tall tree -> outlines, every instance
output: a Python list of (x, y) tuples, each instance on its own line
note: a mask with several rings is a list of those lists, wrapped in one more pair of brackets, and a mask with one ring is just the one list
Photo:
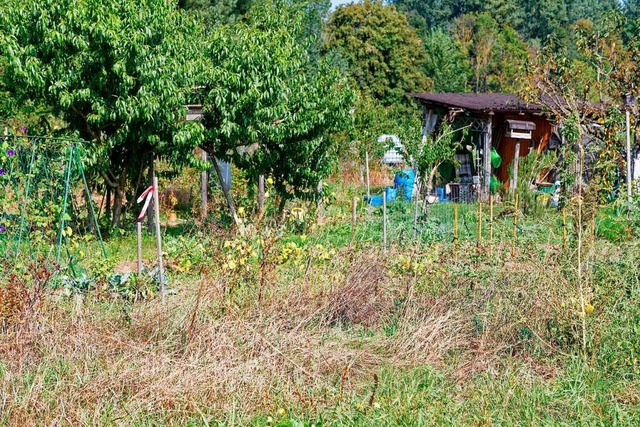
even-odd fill
[(468, 14), (456, 19), (453, 30), (453, 37), (463, 54), (469, 58), (472, 72), (471, 86), (475, 92), (513, 92), (519, 85), (518, 80), (522, 75), (527, 59), (527, 47), (512, 27), (506, 26), (502, 27), (487, 13)]
[(425, 74), (433, 80), (433, 90), (437, 92), (468, 92), (471, 88), (472, 75), (471, 71), (470, 58), (463, 53), (447, 31), (438, 28), (429, 32), (425, 38), (426, 59), (424, 65)]
[(254, 6), (242, 23), (219, 27), (214, 33), (206, 55), (212, 67), (206, 77), (205, 88), (206, 92), (204, 122), (206, 129), (206, 150), (218, 157), (230, 160), (245, 171), (248, 177), (256, 183), (260, 174), (273, 177), (275, 188), (284, 201), (292, 197), (312, 198), (316, 196), (317, 183), (329, 172), (332, 160), (333, 140), (329, 133), (342, 129), (350, 120), (349, 113), (354, 97), (346, 79), (321, 59), (315, 61), (310, 55), (307, 43), (301, 43), (305, 17), (300, 9), (290, 7), (284, 2), (266, 0)]
[(160, 157), (168, 158), (176, 165), (185, 164), (199, 140), (199, 129), (197, 125), (185, 122), (185, 103), (196, 81), (201, 34), (197, 25), (183, 13), (177, 11), (173, 0), (6, 0), (0, 8), (0, 50), (7, 60), (2, 78), (6, 86), (21, 103), (33, 100), (50, 106), (53, 112), (64, 119), (68, 129), (88, 141), (93, 166), (115, 193), (113, 223), (118, 224), (126, 189), (134, 190), (144, 174), (144, 169)]
[(423, 73), (422, 69), (425, 59), (425, 52), (423, 44), (416, 32), (409, 24), (405, 15), (397, 11), (394, 6), (385, 5), (380, 1), (366, 0), (362, 3), (342, 6), (335, 10), (328, 20), (326, 32), (326, 50), (334, 49), (348, 61), (350, 72), (363, 94), (382, 101), (385, 105), (409, 103), (406, 93), (427, 90), (431, 88), (431, 82)]
[(454, 19), (467, 13), (483, 11), (484, 0), (393, 0), (392, 3), (397, 5), (398, 9), (406, 13), (415, 21), (420, 17), (429, 29), (448, 25)]

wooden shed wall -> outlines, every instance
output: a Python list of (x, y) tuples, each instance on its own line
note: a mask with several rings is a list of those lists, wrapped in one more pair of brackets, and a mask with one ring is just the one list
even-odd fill
[(537, 150), (542, 151), (548, 143), (551, 135), (553, 126), (545, 117), (536, 115), (496, 115), (494, 122), (498, 126), (493, 133), (494, 137), (492, 142), (502, 159), (501, 167), (494, 169), (494, 173), (503, 184), (505, 188), (508, 188), (509, 182), (509, 169), (514, 160), (516, 139), (505, 137), (506, 133), (506, 120), (510, 119), (530, 121), (536, 123), (536, 129), (533, 133), (533, 139), (529, 141), (521, 140), (519, 157), (526, 156), (532, 150)]

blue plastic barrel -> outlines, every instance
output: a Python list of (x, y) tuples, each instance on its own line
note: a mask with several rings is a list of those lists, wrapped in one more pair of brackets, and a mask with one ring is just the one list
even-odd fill
[(401, 191), (405, 201), (411, 201), (412, 197), (413, 189), (415, 181), (415, 172), (411, 169), (406, 169), (396, 173), (394, 178), (394, 182), (395, 188)]

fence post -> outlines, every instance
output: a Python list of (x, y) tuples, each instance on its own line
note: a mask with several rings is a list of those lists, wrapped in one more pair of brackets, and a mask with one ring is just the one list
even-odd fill
[(386, 203), (386, 191), (383, 191), (382, 195), (383, 205), (383, 250), (386, 255), (387, 247), (387, 224)]
[(160, 202), (159, 198), (158, 179), (154, 174), (153, 178), (154, 206), (155, 226), (157, 245), (157, 250), (160, 287), (162, 301), (164, 304), (166, 294), (164, 274), (163, 268), (162, 253), (162, 245), (161, 238), (160, 221), (159, 208)]
[(456, 262), (458, 258), (458, 205), (456, 202), (454, 205), (454, 255)]
[(493, 225), (494, 215), (494, 203), (493, 194), (490, 194), (489, 197), (489, 255), (492, 256), (492, 249), (493, 231), (494, 223)]
[(478, 202), (477, 223), (477, 246), (478, 252), (480, 251), (482, 236), (482, 203), (479, 198)]
[(137, 269), (139, 275), (140, 273), (141, 275), (143, 266), (142, 259), (142, 225), (141, 220), (136, 221), (137, 229)]
[(518, 214), (519, 196), (516, 192), (515, 197), (515, 205), (513, 221), (513, 233), (512, 252), (512, 256), (515, 256), (515, 248), (517, 241), (517, 226)]
[(353, 196), (352, 201), (352, 205), (351, 220), (352, 224), (351, 231), (351, 243), (353, 244), (354, 239), (355, 237), (355, 233), (357, 217), (357, 198)]
[(420, 192), (418, 187), (416, 190), (416, 194), (414, 202), (413, 224), (412, 238), (415, 241), (417, 237), (417, 222), (418, 218), (419, 202), (419, 196)]
[(563, 250), (566, 250), (567, 246), (567, 221), (566, 208), (562, 208), (562, 246)]

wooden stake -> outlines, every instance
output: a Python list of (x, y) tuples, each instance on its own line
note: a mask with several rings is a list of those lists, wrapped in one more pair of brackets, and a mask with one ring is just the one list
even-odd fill
[(156, 176), (153, 177), (154, 194), (155, 204), (154, 202), (155, 222), (155, 226), (157, 245), (158, 266), (159, 272), (160, 289), (162, 301), (164, 304), (166, 291), (165, 286), (164, 274), (162, 258), (162, 247), (161, 236), (160, 223), (159, 206), (160, 202), (159, 199), (158, 180)]
[(352, 221), (351, 236), (351, 242), (353, 243), (355, 237), (355, 233), (357, 217), (357, 198), (353, 196), (352, 202), (351, 223)]
[(491, 257), (492, 255), (492, 242), (493, 238), (494, 222), (493, 224), (494, 216), (494, 201), (493, 194), (490, 194), (489, 197), (489, 249), (489, 253)]
[(515, 195), (515, 207), (513, 221), (513, 233), (512, 252), (512, 256), (515, 256), (515, 247), (517, 240), (517, 226), (518, 212), (518, 208), (519, 200), (517, 192)]
[(567, 248), (567, 219), (566, 208), (562, 208), (562, 248), (565, 249)]
[(382, 192), (383, 208), (383, 250), (386, 255), (387, 247), (387, 224), (386, 203), (386, 190)]
[(482, 203), (479, 199), (478, 203), (477, 224), (477, 246), (478, 250), (480, 249), (482, 237)]
[(519, 164), (520, 146), (520, 140), (516, 140), (515, 145), (515, 152), (513, 162), (513, 171), (512, 184), (510, 190), (514, 195), (517, 191), (518, 175)]
[(367, 151), (366, 154), (365, 158), (366, 176), (367, 196), (369, 200), (371, 196), (370, 191), (370, 181), (369, 162), (369, 156)]
[[(208, 171), (204, 170), (201, 174), (201, 214), (203, 223), (206, 219), (208, 212)], [(207, 160), (207, 152), (202, 149), (202, 159), (205, 163)]]
[(412, 235), (413, 240), (415, 241), (417, 237), (417, 224), (419, 209), (419, 196), (420, 192), (418, 187), (417, 189), (414, 202), (413, 228)]
[(142, 262), (142, 225), (141, 221), (136, 221), (137, 227), (137, 268), (138, 274), (142, 274), (143, 263)]
[(454, 253), (456, 261), (457, 261), (458, 257), (458, 205), (456, 202), (454, 205)]

